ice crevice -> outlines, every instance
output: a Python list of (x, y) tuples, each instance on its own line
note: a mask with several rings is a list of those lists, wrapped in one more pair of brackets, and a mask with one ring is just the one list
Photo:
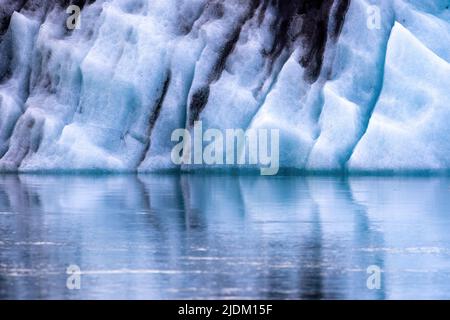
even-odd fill
[(389, 40), (391, 37), (392, 30), (396, 24), (394, 16), (388, 27), (387, 35), (385, 43), (383, 44), (384, 54), (381, 60), (381, 68), (382, 72), (379, 73), (378, 78), (377, 85), (374, 89), (373, 97), (368, 106), (367, 111), (361, 111), (363, 112), (362, 116), (363, 122), (361, 126), (361, 132), (357, 136), (355, 143), (350, 148), (348, 152), (343, 154), (342, 159), (342, 166), (348, 167), (348, 162), (353, 154), (355, 149), (366, 133), (369, 127), (369, 124), (373, 113), (378, 103), (383, 89), (385, 74), (386, 63), (388, 46)]
[[(317, 0), (305, 1), (263, 0), (71, 0), (42, 1), (38, 0), (0, 0), (0, 171), (133, 171), (148, 172), (185, 169), (172, 163), (170, 155), (172, 148), (171, 133), (178, 128), (192, 129), (194, 121), (202, 121), (204, 129), (244, 129), (275, 128), (280, 130), (280, 164), (283, 168), (304, 171), (449, 171), (450, 162), (450, 0)], [(82, 9), (80, 29), (67, 30), (65, 9), (73, 3)]]

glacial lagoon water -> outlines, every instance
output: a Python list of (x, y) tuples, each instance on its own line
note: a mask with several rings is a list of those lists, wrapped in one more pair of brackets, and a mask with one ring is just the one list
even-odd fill
[[(264, 177), (263, 176), (187, 175), (0, 175), (0, 299), (215, 299), (413, 299), (450, 298), (450, 177), (315, 177), (293, 176)], [(80, 266), (80, 290), (68, 290), (66, 269), (71, 265)], [(368, 289), (368, 266), (381, 268), (380, 289)]]

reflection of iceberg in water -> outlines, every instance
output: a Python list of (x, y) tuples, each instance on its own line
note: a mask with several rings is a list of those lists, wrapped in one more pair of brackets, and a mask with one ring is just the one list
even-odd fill
[[(450, 256), (447, 212), (450, 206), (448, 178), (370, 178), (274, 177), (189, 175), (97, 176), (10, 176), (0, 177), (0, 298), (9, 298), (296, 298), (449, 298), (448, 271)], [(82, 291), (67, 291), (65, 268), (72, 263), (82, 268)], [(366, 286), (366, 268), (375, 264), (383, 269), (381, 290), (368, 290)]]

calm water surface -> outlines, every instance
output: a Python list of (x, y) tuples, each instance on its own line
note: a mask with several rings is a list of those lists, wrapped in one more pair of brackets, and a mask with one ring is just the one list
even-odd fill
[[(84, 176), (0, 175), (0, 299), (96, 299), (101, 298), (124, 299), (299, 299), (407, 299), (450, 298), (450, 177), (409, 178), (403, 177), (269, 177), (196, 175)], [(80, 291), (66, 288), (66, 270), (69, 265), (78, 265), (82, 270)], [(372, 264), (381, 268), (381, 289), (372, 291), (367, 288), (367, 268)]]

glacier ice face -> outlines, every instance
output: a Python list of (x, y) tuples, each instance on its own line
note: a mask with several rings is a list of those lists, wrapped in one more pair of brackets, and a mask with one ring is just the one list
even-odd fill
[[(280, 129), (280, 163), (282, 167), (304, 170), (394, 171), (409, 170), (449, 170), (450, 164), (450, 0), (315, 0), (311, 1), (265, 0), (124, 0), (82, 1), (0, 0), (0, 171), (73, 170), (151, 171), (179, 168), (171, 162), (171, 133), (178, 128), (192, 129), (194, 121), (201, 120), (205, 128)], [(66, 9), (71, 3), (82, 7), (80, 29), (68, 30)]]

